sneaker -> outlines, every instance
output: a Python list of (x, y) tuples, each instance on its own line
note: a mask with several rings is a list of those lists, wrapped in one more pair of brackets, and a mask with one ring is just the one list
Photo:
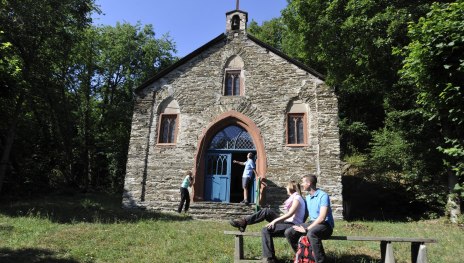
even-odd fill
[(245, 220), (243, 219), (236, 219), (234, 220), (229, 220), (229, 223), (234, 227), (238, 228), (240, 232), (245, 232), (246, 228), (247, 225)]

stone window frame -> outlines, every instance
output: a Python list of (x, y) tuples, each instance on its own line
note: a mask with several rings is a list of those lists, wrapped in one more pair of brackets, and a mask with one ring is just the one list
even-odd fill
[[(242, 70), (240, 69), (226, 69), (225, 72), (224, 76), (223, 91), (223, 96), (243, 96), (244, 94), (244, 87), (243, 83)], [(231, 75), (231, 74), (240, 76), (239, 77), (239, 94), (227, 94), (227, 86), (228, 76)], [(232, 89), (232, 93), (234, 93), (235, 87), (235, 85)], [(234, 84), (236, 82), (233, 82), (233, 86)]]
[[(307, 141), (308, 141), (308, 137), (307, 118), (307, 113), (305, 112), (289, 112), (288, 114), (287, 112), (286, 125), (286, 144), (287, 146), (296, 147), (308, 146)], [(289, 128), (288, 130), (289, 124), (289, 120), (290, 120), (292, 116), (301, 116), (301, 117), (303, 121), (303, 142), (301, 143), (289, 143)], [(297, 139), (294, 140), (297, 141)]]
[[(177, 141), (177, 137), (179, 124), (179, 120), (180, 114), (172, 113), (161, 113), (159, 118), (158, 133), (157, 145), (176, 145)], [(168, 117), (172, 117), (175, 116), (175, 121), (176, 121), (174, 130), (172, 132), (174, 133), (173, 136), (174, 137), (172, 142), (162, 142), (163, 135), (162, 133), (163, 129), (162, 124), (163, 126), (163, 118)]]

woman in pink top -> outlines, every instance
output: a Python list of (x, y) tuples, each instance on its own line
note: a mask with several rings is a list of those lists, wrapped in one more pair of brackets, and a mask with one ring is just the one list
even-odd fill
[(247, 225), (255, 224), (265, 220), (269, 222), (262, 230), (262, 244), (263, 258), (268, 262), (275, 262), (275, 251), (272, 237), (277, 236), (283, 236), (286, 229), (295, 225), (301, 224), (304, 220), (305, 212), (306, 208), (304, 200), (301, 196), (300, 184), (292, 181), (287, 184), (286, 190), (289, 197), (284, 203), (284, 207), (285, 213), (281, 215), (275, 211), (269, 208), (265, 208), (253, 214), (240, 219), (230, 220), (231, 225), (238, 228), (241, 232), (245, 231)]

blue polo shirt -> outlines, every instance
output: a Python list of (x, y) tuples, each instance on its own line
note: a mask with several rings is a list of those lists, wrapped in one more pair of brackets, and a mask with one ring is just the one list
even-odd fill
[(254, 161), (251, 159), (247, 159), (246, 163), (245, 161), (245, 166), (242, 177), (246, 178), (247, 177), (251, 177), (253, 175), (253, 171), (256, 167)]
[(319, 189), (317, 189), (313, 196), (307, 194), (306, 199), (308, 208), (309, 216), (309, 220), (311, 221), (315, 221), (319, 216), (320, 211), (320, 207), (324, 206), (328, 207), (328, 213), (326, 217), (325, 222), (326, 220), (333, 229), (334, 227), (334, 221), (331, 208), (329, 196), (327, 193)]

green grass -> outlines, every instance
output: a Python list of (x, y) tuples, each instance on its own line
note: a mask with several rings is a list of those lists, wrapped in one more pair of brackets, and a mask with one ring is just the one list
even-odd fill
[[(223, 235), (223, 230), (233, 230), (226, 221), (197, 221), (183, 215), (148, 212), (131, 212), (120, 209), (120, 198), (97, 194), (66, 196), (52, 196), (34, 201), (22, 202), (3, 202), (0, 206), (0, 262), (55, 262), (59, 263), (94, 262), (233, 262), (234, 237)], [(409, 222), (355, 222), (337, 221), (334, 235), (350, 235), (416, 237), (437, 238), (440, 243), (427, 245), (428, 261), (434, 263), (444, 263), (461, 262), (464, 257), (462, 246), (464, 242), (464, 230), (458, 226), (447, 224), (445, 220)], [(380, 245), (374, 242), (325, 241), (324, 245), (328, 256), (328, 262), (380, 262)], [(261, 248), (260, 238), (245, 237), (245, 253), (248, 258), (260, 258)], [(293, 254), (283, 238), (275, 239), (277, 255), (281, 262), (291, 262)], [(409, 262), (410, 250), (408, 243), (394, 243), (395, 257), (398, 262)], [(259, 231), (263, 224), (250, 226), (246, 231)]]

